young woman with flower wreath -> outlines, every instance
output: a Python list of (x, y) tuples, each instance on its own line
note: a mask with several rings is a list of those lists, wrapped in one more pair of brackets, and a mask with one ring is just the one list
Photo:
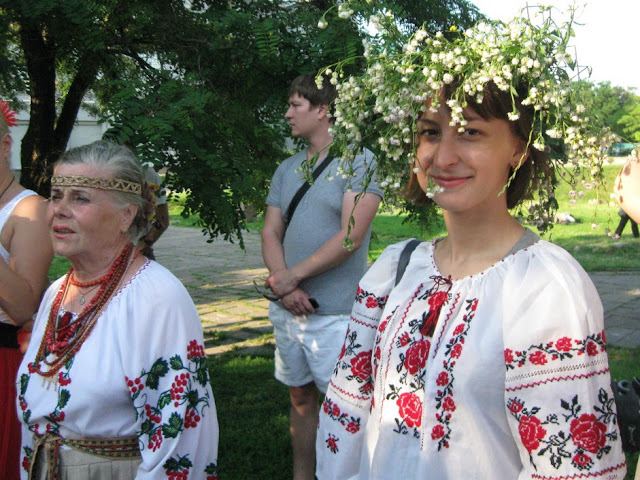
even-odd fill
[[(566, 123), (551, 122), (565, 108), (547, 109), (541, 117), (532, 89), (541, 78), (501, 67), (527, 66), (520, 55), (538, 47), (530, 42), (540, 29), (525, 20), (505, 33), (504, 24), (485, 23), (450, 41), (440, 35), (430, 42), (424, 36), (392, 58), (388, 50), (377, 57), (369, 53), (373, 66), (361, 79), (346, 79), (337, 111), (337, 130), (348, 123), (351, 137), (375, 125), (391, 138), (416, 140), (406, 197), (427, 209), (433, 200), (442, 211), (448, 235), (417, 246), (398, 284), (396, 278), (400, 256), (407, 241), (388, 247), (360, 282), (345, 342), (321, 410), (317, 444), (317, 479), (424, 479), (623, 479), (626, 472), (609, 373), (601, 301), (588, 275), (566, 251), (540, 238), (509, 213), (542, 184), (551, 185), (557, 165), (540, 142), (562, 139)], [(349, 107), (355, 98), (365, 104), (372, 99), (378, 114), (358, 123)], [(382, 153), (378, 162), (394, 184), (393, 172), (406, 168), (396, 166), (392, 141)], [(417, 110), (405, 103), (392, 119), (393, 104), (381, 98), (387, 95), (408, 96)], [(492, 60), (503, 76), (478, 74)], [(488, 43), (495, 56), (472, 55)], [(561, 53), (545, 42), (546, 55), (559, 59)], [(556, 88), (562, 78), (556, 69), (555, 80), (545, 87)], [(530, 33), (518, 37), (515, 29)], [(543, 67), (559, 69), (557, 62)], [(413, 110), (413, 125), (407, 120)]]
[(153, 209), (153, 191), (144, 181), (141, 165), (127, 147), (101, 141), (66, 151), (54, 166), (48, 214), (54, 251), (70, 260), (71, 270), (48, 288), (37, 315), (31, 340), (18, 373), (18, 404), (22, 425), (22, 479), (54, 480), (167, 479), (217, 479), (218, 424), (214, 399), (210, 386), (200, 318), (185, 288), (168, 270), (140, 254), (139, 240), (148, 230), (148, 222)]
[(22, 358), (19, 339), (22, 326), (29, 323), (48, 284), (47, 273), (53, 254), (46, 219), (46, 201), (34, 192), (23, 187), (17, 182), (10, 169), (9, 160), (12, 144), (9, 128), (17, 125), (16, 113), (4, 100), (0, 100), (0, 308), (0, 479), (15, 480), (19, 479), (20, 426), (15, 405), (16, 396), (15, 377)]

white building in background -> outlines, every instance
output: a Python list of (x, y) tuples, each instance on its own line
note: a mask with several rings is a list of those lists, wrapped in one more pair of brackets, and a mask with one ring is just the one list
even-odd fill
[[(96, 118), (91, 115), (83, 108), (78, 111), (78, 115), (68, 143), (67, 148), (83, 145), (102, 139), (103, 135), (108, 128), (108, 124), (100, 124)], [(20, 152), (22, 139), (27, 131), (29, 119), (29, 112), (20, 110), (17, 115), (17, 119), (18, 125), (10, 129), (13, 142), (12, 150), (10, 160), (10, 168), (14, 171), (20, 171), (21, 167)]]

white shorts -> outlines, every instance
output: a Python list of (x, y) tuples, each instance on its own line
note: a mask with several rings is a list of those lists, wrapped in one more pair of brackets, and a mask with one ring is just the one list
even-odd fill
[(350, 315), (346, 314), (336, 315), (324, 315), (312, 314), (296, 316), (272, 301), (269, 307), (269, 317), (274, 327), (274, 335), (276, 343), (275, 360), (275, 378), (287, 385), (293, 387), (303, 386), (313, 381), (320, 392), (325, 393), (343, 345)]

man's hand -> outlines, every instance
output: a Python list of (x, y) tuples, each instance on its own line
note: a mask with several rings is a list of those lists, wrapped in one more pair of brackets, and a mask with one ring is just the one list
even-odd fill
[(283, 305), (288, 311), (294, 315), (302, 315), (315, 312), (314, 308), (310, 302), (308, 294), (300, 288), (295, 288), (292, 292), (284, 296), (281, 300)]
[(294, 291), (297, 287), (300, 280), (295, 276), (291, 270), (286, 268), (272, 272), (270, 276), (266, 279), (265, 287), (269, 288), (279, 297), (283, 297)]

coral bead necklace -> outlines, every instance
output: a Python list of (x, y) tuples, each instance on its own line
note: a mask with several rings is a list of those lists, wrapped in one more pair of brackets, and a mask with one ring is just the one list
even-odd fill
[[(59, 371), (78, 351), (90, 333), (104, 307), (112, 297), (129, 267), (135, 258), (133, 244), (129, 243), (124, 248), (106, 275), (94, 281), (86, 283), (77, 282), (73, 277), (73, 267), (71, 267), (52, 304), (44, 334), (34, 362), (29, 365), (29, 370), (49, 379), (56, 376)], [(100, 285), (98, 291), (74, 321), (72, 312), (60, 313), (61, 306), (70, 284), (81, 287)], [(42, 364), (47, 366), (46, 371), (42, 368)]]

